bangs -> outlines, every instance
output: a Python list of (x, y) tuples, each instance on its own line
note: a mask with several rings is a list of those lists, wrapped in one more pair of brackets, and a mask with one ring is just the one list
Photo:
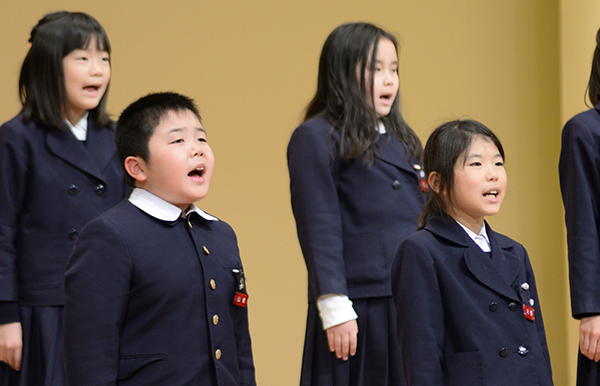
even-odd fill
[(107, 34), (99, 23), (94, 19), (84, 14), (72, 14), (73, 17), (69, 24), (69, 26), (65, 31), (63, 39), (64, 43), (63, 48), (63, 57), (77, 49), (87, 49), (92, 39), (94, 38), (98, 50), (111, 53), (111, 46)]

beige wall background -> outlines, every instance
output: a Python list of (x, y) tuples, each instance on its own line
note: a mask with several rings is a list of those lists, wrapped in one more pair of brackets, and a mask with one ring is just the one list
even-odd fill
[(126, 105), (148, 92), (171, 90), (189, 95), (198, 102), (218, 164), (210, 194), (199, 206), (227, 221), (236, 229), (250, 289), (249, 309), (258, 383), (262, 385), (298, 385), (306, 314), (306, 273), (296, 236), (290, 205), (285, 151), (291, 132), (300, 122), (303, 109), (315, 92), (318, 57), (325, 38), (337, 25), (350, 21), (370, 21), (398, 35), (401, 46), (401, 91), (405, 116), (424, 142), (435, 126), (445, 120), (465, 116), (480, 120), (497, 133), (506, 148), (510, 191), (500, 214), (489, 220), (495, 229), (523, 243), (529, 251), (538, 280), (556, 385), (574, 385), (577, 323), (570, 319), (562, 205), (560, 198), (557, 170), (561, 127), (570, 116), (586, 109), (583, 99), (600, 17), (600, 4), (593, 0), (528, 0), (483, 1), (385, 0), (370, 4), (360, 0), (330, 1), (281, 1), (275, 0), (212, 2), (202, 0), (85, 2), (72, 0), (3, 0), (0, 15), (0, 121), (8, 120), (19, 111), (17, 81), (31, 28), (47, 12), (63, 9), (88, 12), (97, 18), (108, 32), (113, 48), (109, 109), (115, 118)]

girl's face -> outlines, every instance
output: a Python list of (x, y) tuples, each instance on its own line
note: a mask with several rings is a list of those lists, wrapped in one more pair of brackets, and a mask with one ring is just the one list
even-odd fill
[(398, 68), (398, 59), (396, 50), (392, 41), (386, 38), (381, 38), (377, 47), (375, 69), (373, 75), (369, 70), (369, 64), (367, 67), (365, 77), (367, 85), (367, 95), (371, 104), (375, 109), (378, 116), (387, 116), (390, 112), (393, 103), (397, 94), (399, 85)]
[(502, 156), (491, 140), (477, 134), (473, 139), (469, 151), (458, 159), (454, 166), (454, 185), (451, 201), (448, 206), (449, 214), (456, 220), (474, 232), (478, 234), (484, 222), (484, 216), (489, 216), (498, 213), (506, 193), (507, 183), (507, 177)]
[(96, 39), (92, 37), (87, 48), (74, 50), (68, 54), (63, 59), (63, 65), (67, 103), (65, 116), (74, 123), (78, 122), (85, 114), (89, 110), (97, 107), (107, 88), (110, 78), (111, 72), (108, 52), (97, 50)]

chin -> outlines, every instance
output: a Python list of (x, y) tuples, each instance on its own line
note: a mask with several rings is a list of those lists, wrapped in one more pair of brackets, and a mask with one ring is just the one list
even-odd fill
[(388, 115), (391, 111), (391, 109), (378, 109), (376, 112), (379, 117), (384, 117)]

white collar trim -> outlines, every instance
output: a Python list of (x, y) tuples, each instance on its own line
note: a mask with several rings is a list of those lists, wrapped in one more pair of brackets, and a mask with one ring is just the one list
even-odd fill
[[(159, 220), (171, 222), (176, 221), (181, 215), (182, 211), (176, 206), (155, 195), (150, 192), (140, 188), (135, 188), (130, 195), (129, 200), (136, 207)], [(186, 216), (193, 212), (195, 212), (207, 221), (219, 221), (216, 217), (210, 215), (200, 209), (193, 203), (191, 209), (186, 212)]]

